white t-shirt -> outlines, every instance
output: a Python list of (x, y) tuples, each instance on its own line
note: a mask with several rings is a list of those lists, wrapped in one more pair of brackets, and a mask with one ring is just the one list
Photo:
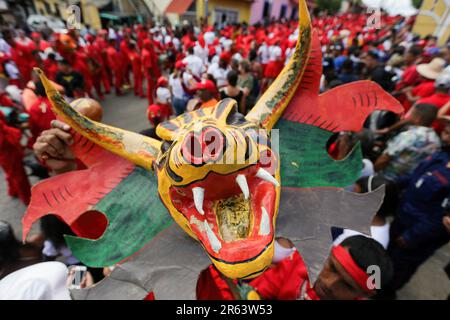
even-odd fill
[(171, 101), (171, 95), (169, 89), (164, 87), (158, 87), (156, 93), (156, 98), (160, 103), (167, 104)]
[(279, 61), (281, 57), (282, 53), (281, 47), (273, 45), (275, 46), (269, 46), (269, 61)]
[(267, 45), (264, 44), (260, 46), (258, 50), (258, 55), (260, 59), (261, 64), (267, 64), (269, 61), (269, 50), (267, 46)]
[[(180, 77), (174, 78), (173, 73), (169, 78), (169, 86), (171, 87), (173, 96), (176, 98), (180, 99), (184, 99), (185, 97), (185, 92), (182, 85)], [(185, 72), (183, 74), (183, 80), (186, 87), (190, 88), (190, 81), (194, 78), (189, 73)]]
[(213, 44), (216, 37), (215, 33), (209, 31), (204, 34), (204, 38), (206, 45), (210, 45)]
[(57, 262), (43, 262), (21, 269), (10, 274), (0, 281), (0, 300), (71, 300), (70, 294), (66, 284), (68, 273), (68, 269), (63, 263)]
[(204, 67), (202, 59), (194, 55), (189, 55), (183, 59), (183, 62), (186, 63), (188, 69), (190, 69), (195, 76), (200, 77), (201, 77), (201, 75), (204, 71), (205, 68)]
[(203, 64), (205, 64), (209, 61), (208, 60), (209, 51), (207, 47), (203, 48), (198, 43), (194, 48), (194, 54), (200, 58), (202, 60)]
[(42, 252), (45, 256), (51, 257), (55, 257), (60, 256), (64, 257), (64, 262), (68, 265), (74, 265), (79, 263), (80, 261), (76, 258), (73, 255), (70, 249), (66, 246), (65, 245), (58, 248), (56, 248), (52, 242), (48, 240), (44, 240), (44, 246)]
[(220, 88), (227, 85), (227, 75), (230, 69), (229, 68), (225, 69), (222, 68), (218, 66), (211, 74), (213, 76), (216, 81), (217, 87)]
[(5, 69), (10, 79), (19, 79), (20, 73), (16, 65), (13, 61), (8, 61), (5, 65)]

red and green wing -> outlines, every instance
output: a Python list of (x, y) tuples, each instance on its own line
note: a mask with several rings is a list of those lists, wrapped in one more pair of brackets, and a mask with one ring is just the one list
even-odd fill
[(85, 264), (94, 267), (109, 266), (126, 258), (138, 251), (157, 234), (171, 224), (172, 220), (159, 199), (157, 191), (157, 180), (154, 173), (137, 166), (95, 145), (75, 133), (74, 138), (75, 142), (74, 153), (88, 168), (84, 170), (74, 171), (45, 180), (33, 187), (31, 202), (22, 221), (25, 238), (33, 223), (43, 216), (51, 214), (58, 216), (61, 220), (68, 224), (78, 237), (66, 236), (67, 243), (75, 256)]
[(295, 95), (275, 127), (279, 130), (281, 173), (281, 179), (283, 186), (304, 188), (309, 187), (344, 187), (349, 185), (357, 179), (362, 167), (362, 156), (359, 143), (345, 159), (337, 161), (329, 156), (326, 146), (329, 139), (335, 132), (344, 131), (360, 131), (367, 117), (375, 110), (388, 110), (400, 114), (403, 110), (399, 102), (387, 93), (376, 83), (369, 81), (360, 81), (346, 85), (340, 86), (323, 94), (319, 95), (320, 78), (322, 74), (322, 57), (319, 39), (316, 32), (313, 32), (311, 55), (301, 83)]

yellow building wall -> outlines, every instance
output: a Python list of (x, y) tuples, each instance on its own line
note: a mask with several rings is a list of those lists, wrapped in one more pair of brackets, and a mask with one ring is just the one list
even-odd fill
[[(250, 14), (251, 2), (248, 2), (236, 0), (208, 0), (208, 8), (209, 16), (208, 23), (210, 24), (214, 23), (215, 19), (214, 13), (216, 8), (223, 8), (237, 10), (239, 13), (238, 22), (249, 22), (250, 18)], [(197, 18), (204, 17), (204, 0), (197, 0)]]
[[(66, 22), (68, 15), (67, 7), (68, 9), (69, 4), (56, 0), (34, 0), (35, 8), (39, 14), (43, 13), (45, 15), (53, 15), (57, 7), (58, 7), (61, 16), (59, 17)], [(101, 29), (101, 20), (99, 14), (98, 8), (91, 4), (85, 0), (81, 0), (81, 9), (85, 24), (89, 24), (92, 28), (97, 29)], [(52, 12), (47, 12), (44, 2), (46, 2), (51, 8)]]
[[(429, 35), (434, 35), (438, 36), (437, 32), (439, 31), (439, 28), (443, 26), (449, 18), (450, 13), (450, 9), (446, 6), (446, 0), (438, 0), (437, 2), (434, 0), (424, 0), (419, 14), (416, 19), (415, 26), (414, 24), (413, 32), (418, 34), (423, 37)], [(448, 38), (450, 34), (450, 28), (448, 28), (441, 35), (438, 40), (438, 45), (444, 45)], [(436, 15), (436, 17), (430, 16), (425, 13), (432, 13)]]

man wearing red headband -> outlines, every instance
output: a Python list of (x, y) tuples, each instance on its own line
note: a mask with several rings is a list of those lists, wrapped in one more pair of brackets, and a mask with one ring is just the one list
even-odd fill
[[(387, 285), (392, 277), (393, 271), (391, 262), (386, 252), (380, 244), (374, 240), (362, 235), (355, 235), (347, 238), (338, 245), (333, 247), (315, 284), (311, 287), (306, 266), (301, 256), (289, 239), (277, 238), (275, 245), (275, 252), (272, 266), (261, 275), (248, 281), (227, 279), (212, 265), (201, 273), (197, 285), (197, 298), (202, 300), (213, 299), (222, 299), (226, 300), (243, 299), (288, 300), (351, 300), (368, 298), (374, 294), (375, 290)], [(372, 266), (376, 270), (380, 270), (379, 281), (373, 282), (369, 274)], [(378, 275), (374, 274), (374, 279)]]

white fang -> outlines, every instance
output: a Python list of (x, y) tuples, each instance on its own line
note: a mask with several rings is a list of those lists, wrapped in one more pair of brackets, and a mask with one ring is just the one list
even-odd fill
[(262, 179), (271, 183), (277, 187), (279, 187), (279, 182), (268, 172), (262, 168), (260, 168), (257, 173), (256, 176), (261, 179)]
[(245, 175), (240, 174), (236, 177), (236, 181), (240, 188), (244, 196), (245, 200), (247, 200), (249, 196), (249, 189), (247, 181)]
[(219, 240), (214, 233), (206, 220), (205, 219), (204, 224), (205, 230), (210, 244), (212, 248), (215, 253), (218, 253), (221, 248), (222, 248), (221, 244)]
[(269, 235), (270, 233), (270, 218), (265, 208), (263, 207), (261, 207), (262, 214), (261, 217), (259, 232), (259, 235), (264, 236)]
[(203, 204), (204, 196), (204, 192), (205, 192), (204, 188), (198, 187), (196, 187), (192, 189), (194, 201), (195, 206), (198, 212), (202, 215), (204, 215)]

